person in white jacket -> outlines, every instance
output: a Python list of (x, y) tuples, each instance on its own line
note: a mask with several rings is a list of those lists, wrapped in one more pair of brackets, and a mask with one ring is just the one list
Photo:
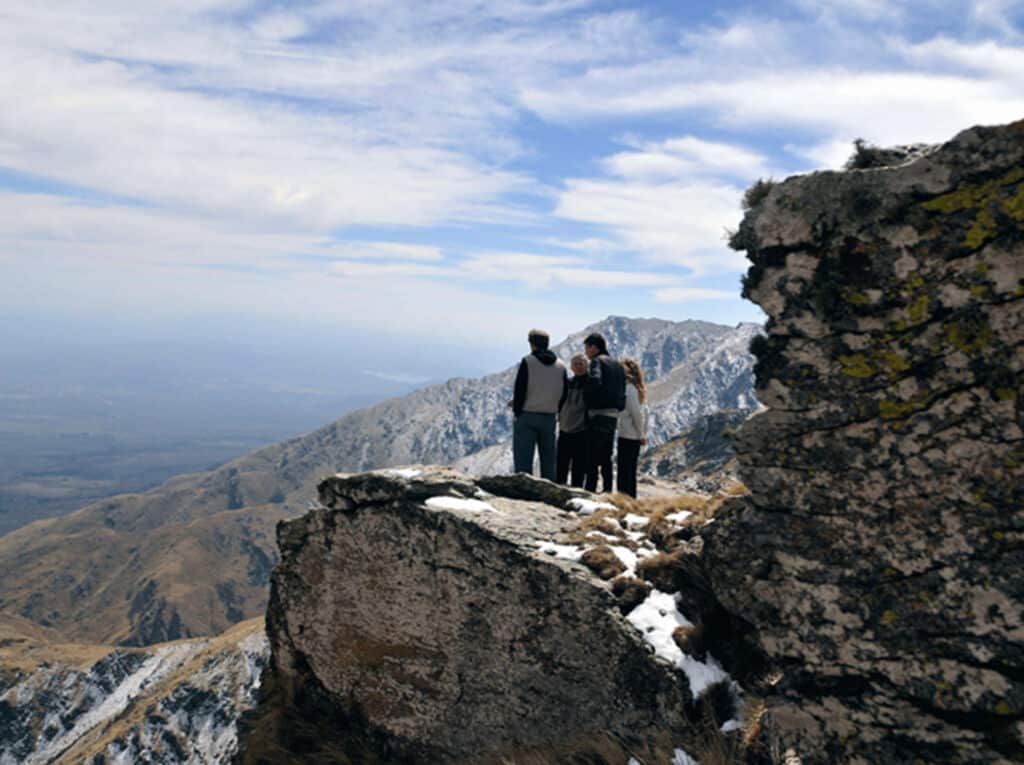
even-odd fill
[(641, 448), (646, 445), (647, 412), (646, 407), (646, 392), (642, 369), (634, 359), (622, 359), (621, 363), (626, 376), (626, 407), (620, 414), (618, 423), (619, 435), (617, 442), (617, 491), (632, 497), (637, 497), (637, 480), (638, 460)]

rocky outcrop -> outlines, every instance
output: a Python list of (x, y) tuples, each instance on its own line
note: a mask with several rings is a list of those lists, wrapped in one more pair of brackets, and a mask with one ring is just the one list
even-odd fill
[[(674, 643), (673, 630), (691, 624), (678, 609), (685, 600), (637, 580), (638, 562), (658, 560), (658, 549), (641, 530), (655, 522), (590, 498), (584, 493), (523, 475), (477, 480), (443, 468), (415, 468), (331, 478), (320, 484), (322, 507), (278, 527), (282, 562), (274, 572), (267, 626), (273, 656), (260, 709), (252, 720), (245, 762), (264, 763), (306, 758), (320, 762), (606, 763), (686, 761), (675, 750), (692, 734), (695, 712), (710, 694), (725, 698), (720, 723), (732, 713), (732, 688), (724, 669), (712, 655), (688, 656)], [(620, 561), (614, 568), (584, 562), (595, 549)], [(676, 518), (658, 518), (662, 540), (680, 532)]]
[(1001, 763), (1024, 760), (1024, 279), (1024, 126), (1023, 122), (1002, 127), (970, 129), (943, 146), (913, 153), (905, 164), (797, 177), (773, 186), (747, 215), (733, 241), (752, 261), (743, 292), (768, 313), (767, 337), (753, 343), (757, 396), (768, 408), (741, 427), (736, 444), (741, 478), (753, 496), (731, 501), (705, 536), (706, 563), (719, 598), (757, 625), (761, 644), (783, 672), (770, 706), (804, 754), (804, 763)]
[(688, 431), (645, 453), (640, 460), (640, 472), (658, 479), (668, 480), (695, 491), (714, 492), (735, 481), (737, 464), (731, 438), (735, 431), (751, 414), (751, 410), (737, 410), (725, 409), (697, 419)]

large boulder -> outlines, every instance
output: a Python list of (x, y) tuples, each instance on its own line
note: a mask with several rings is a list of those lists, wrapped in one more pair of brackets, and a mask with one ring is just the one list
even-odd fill
[[(278, 528), (282, 561), (273, 574), (267, 627), (273, 656), (261, 711), (253, 721), (246, 762), (285, 762), (305, 757), (321, 762), (584, 762), (622, 765), (633, 755), (645, 762), (669, 762), (692, 730), (697, 698), (715, 688), (731, 695), (729, 679), (715, 658), (686, 656), (673, 640), (673, 629), (688, 622), (677, 609), (680, 599), (636, 580), (637, 562), (658, 557), (653, 544), (633, 528), (651, 523), (580, 492), (526, 476), (475, 480), (445, 468), (415, 468), (329, 478), (320, 485), (321, 507)], [(608, 577), (629, 567), (631, 577), (609, 582), (580, 561), (595, 549), (624, 560)]]
[(741, 477), (753, 496), (732, 501), (705, 534), (705, 561), (719, 599), (758, 627), (761, 644), (783, 672), (772, 705), (776, 719), (801, 743), (805, 763), (997, 763), (1024, 760), (1024, 237), (1024, 121), (1001, 127), (968, 129), (945, 145), (911, 153), (904, 164), (794, 177), (759, 195), (732, 242), (752, 260), (744, 292), (768, 314), (767, 337), (753, 342), (757, 396), (768, 409), (747, 421), (735, 441)]

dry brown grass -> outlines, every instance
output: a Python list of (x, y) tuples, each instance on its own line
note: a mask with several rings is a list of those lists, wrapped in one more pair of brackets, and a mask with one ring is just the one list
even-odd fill
[(652, 590), (652, 586), (641, 579), (629, 576), (616, 578), (612, 583), (612, 592), (618, 598), (620, 611), (624, 616), (629, 613), (646, 599)]
[(625, 571), (626, 567), (608, 545), (600, 545), (587, 550), (581, 558), (581, 563), (591, 569), (596, 575), (605, 580), (610, 580)]

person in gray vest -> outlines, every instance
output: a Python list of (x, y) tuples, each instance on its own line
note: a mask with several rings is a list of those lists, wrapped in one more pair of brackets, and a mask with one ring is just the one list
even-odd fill
[(513, 400), (509, 402), (515, 416), (513, 430), (513, 455), (515, 472), (532, 473), (535, 448), (539, 455), (541, 477), (552, 481), (556, 480), (556, 418), (567, 391), (566, 367), (549, 348), (550, 338), (546, 332), (534, 329), (527, 335), (531, 353), (522, 359), (515, 382)]

